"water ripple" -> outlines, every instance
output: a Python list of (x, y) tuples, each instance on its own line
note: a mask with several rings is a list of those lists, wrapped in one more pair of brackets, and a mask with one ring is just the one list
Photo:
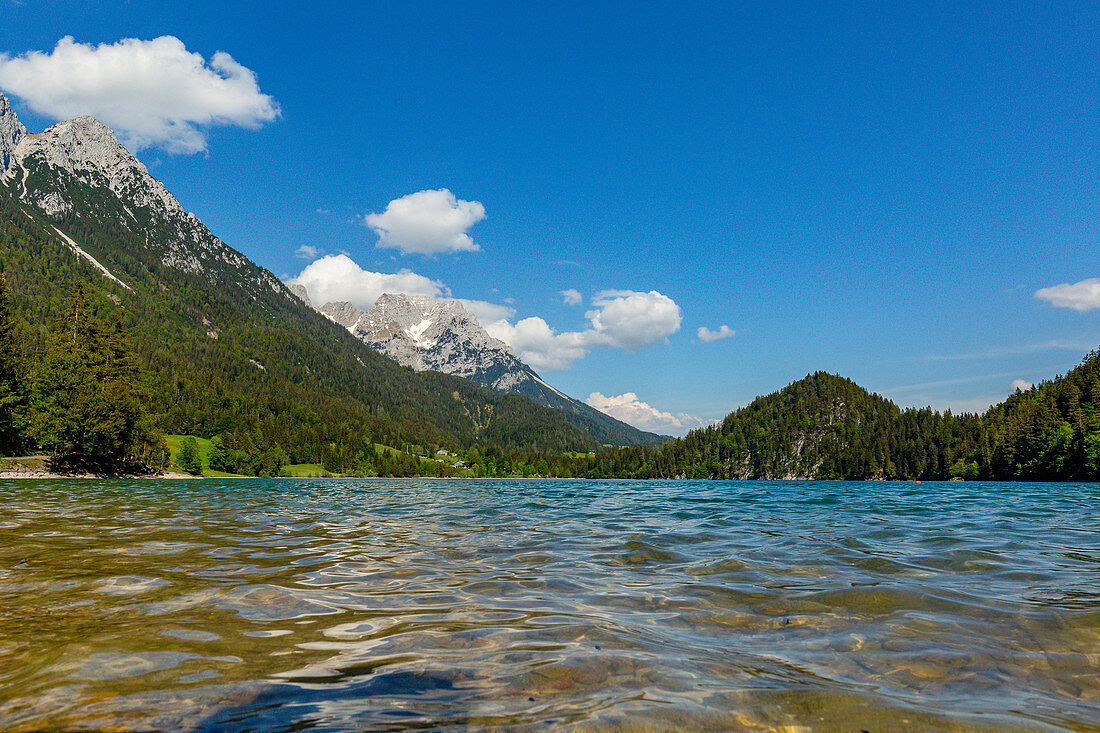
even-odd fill
[(1096, 729), (1100, 718), (1100, 485), (928, 483), (296, 480), (0, 482), (0, 728), (16, 731), (67, 728), (240, 731), (438, 728), (715, 729)]

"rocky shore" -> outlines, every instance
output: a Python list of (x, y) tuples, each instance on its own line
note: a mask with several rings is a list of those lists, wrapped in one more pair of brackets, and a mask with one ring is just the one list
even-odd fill
[(15, 479), (60, 479), (64, 478), (83, 479), (138, 479), (142, 478), (175, 479), (196, 478), (187, 474), (169, 471), (160, 471), (146, 467), (134, 467), (139, 470), (127, 471), (95, 471), (75, 469), (71, 470), (53, 470), (41, 457), (24, 461), (0, 458), (0, 480)]

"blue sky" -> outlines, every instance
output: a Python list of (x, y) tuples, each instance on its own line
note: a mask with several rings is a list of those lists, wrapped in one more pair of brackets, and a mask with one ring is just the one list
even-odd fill
[[(549, 359), (555, 345), (572, 346), (568, 369), (541, 369), (548, 382), (577, 397), (633, 395), (657, 411), (710, 420), (817, 369), (840, 373), (902, 404), (976, 410), (1005, 397), (1014, 379), (1036, 382), (1066, 371), (1100, 343), (1100, 286), (1099, 223), (1100, 10), (1095, 5), (953, 4), (671, 3), (667, 4), (381, 3), (305, 11), (298, 4), (51, 0), (7, 2), (0, 51), (16, 59), (30, 50), (51, 53), (65, 35), (90, 46), (171, 36), (211, 66), (219, 50), (256, 75), (256, 91), (239, 119), (194, 126), (206, 150), (180, 153), (180, 141), (155, 140), (137, 154), (177, 197), (221, 238), (281, 277), (297, 277), (312, 261), (295, 254), (305, 244), (320, 256), (345, 254), (363, 271), (391, 274), (407, 269), (458, 297), (507, 307), (507, 328), (535, 317), (564, 340), (523, 342)], [(421, 255), (410, 241), (385, 248), (364, 218), (413, 193), (442, 190), (481, 208), (455, 225), (477, 247)], [(47, 113), (0, 70), (0, 84), (29, 128), (39, 130), (63, 115)], [(676, 331), (665, 300), (637, 298), (638, 313), (610, 325), (625, 293), (659, 294), (680, 309)], [(614, 403), (651, 428), (662, 421), (625, 397)], [(697, 332), (726, 325), (735, 335), (706, 343)], [(579, 306), (562, 302), (568, 289), (582, 294)]]

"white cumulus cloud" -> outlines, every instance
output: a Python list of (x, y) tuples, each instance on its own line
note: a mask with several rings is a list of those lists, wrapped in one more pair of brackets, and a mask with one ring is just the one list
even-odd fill
[(583, 299), (582, 293), (574, 289), (560, 290), (563, 299), (563, 303), (567, 305), (574, 306), (580, 305)]
[(287, 281), (290, 285), (300, 285), (305, 288), (312, 302), (318, 306), (335, 301), (348, 301), (360, 310), (368, 310), (382, 293), (402, 293), (435, 297), (446, 297), (450, 294), (442, 283), (405, 269), (393, 274), (365, 271), (346, 254), (324, 256), (311, 263), (297, 276)]
[[(331, 302), (349, 301), (360, 311), (368, 310), (382, 293), (402, 293), (410, 295), (423, 295), (435, 298), (451, 298), (451, 291), (440, 281), (431, 279), (404, 268), (396, 273), (383, 273), (364, 270), (346, 254), (324, 256), (307, 265), (298, 276), (286, 280), (287, 285), (300, 285), (306, 289), (311, 302), (318, 306)], [(505, 320), (515, 316), (514, 308), (484, 301), (458, 298), (459, 302), (482, 324)], [(304, 244), (297, 252), (314, 249)]]
[(479, 324), (484, 325), (511, 318), (515, 313), (514, 309), (508, 306), (496, 304), (485, 301), (458, 298), (457, 300), (478, 320)]
[(1026, 391), (1030, 390), (1034, 387), (1033, 383), (1021, 378), (1014, 379), (1010, 386), (1010, 392), (1014, 394), (1017, 390), (1022, 391)]
[(0, 88), (22, 99), (34, 111), (57, 120), (92, 114), (116, 131), (123, 143), (135, 150), (156, 147), (171, 153), (194, 153), (206, 150), (205, 126), (228, 125), (256, 128), (275, 119), (280, 113), (274, 98), (260, 92), (254, 72), (234, 60), (228, 53), (217, 51), (208, 62), (200, 54), (188, 52), (183, 42), (170, 35), (150, 40), (124, 39), (113, 44), (85, 45), (68, 36), (59, 40), (52, 52), (33, 51), (14, 57), (0, 53)]
[(391, 201), (382, 213), (365, 215), (364, 221), (379, 237), (378, 246), (398, 249), (405, 253), (433, 254), (458, 251), (477, 251), (481, 249), (466, 232), (485, 217), (485, 208), (480, 202), (457, 199), (453, 193), (446, 189), (420, 191)]
[(679, 329), (682, 318), (680, 308), (672, 299), (657, 292), (603, 291), (592, 299), (593, 309), (586, 312), (588, 326), (580, 331), (557, 332), (540, 317), (525, 318), (513, 325), (504, 319), (484, 325), (491, 335), (509, 344), (521, 359), (537, 369), (548, 370), (569, 369), (574, 361), (584, 357), (591, 348), (614, 348), (633, 351), (665, 341), (667, 337)]
[(1068, 308), (1082, 312), (1100, 308), (1100, 278), (1089, 278), (1076, 283), (1064, 283), (1036, 291), (1035, 297), (1057, 307)]
[(691, 430), (713, 424), (716, 420), (705, 420), (682, 413), (675, 415), (660, 410), (639, 399), (635, 393), (627, 392), (617, 396), (606, 396), (599, 392), (592, 392), (586, 400), (588, 405), (615, 418), (641, 429), (662, 434), (684, 435)]
[(697, 331), (697, 336), (699, 340), (708, 343), (731, 337), (735, 335), (736, 331), (732, 330), (727, 325), (723, 325), (718, 329), (713, 331), (704, 326), (699, 327)]
[(294, 255), (299, 258), (308, 259), (315, 259), (321, 252), (321, 250), (313, 246), (303, 244), (295, 250)]
[(510, 345), (521, 360), (538, 370), (559, 370), (571, 368), (572, 362), (585, 356), (587, 352), (583, 333), (572, 332), (556, 333), (541, 317), (528, 317), (517, 322), (514, 326), (502, 319), (485, 325), (486, 330), (495, 338), (499, 339)]
[(604, 346), (632, 351), (665, 341), (667, 337), (679, 329), (682, 319), (680, 307), (670, 298), (658, 292), (610, 291), (599, 292), (591, 303), (596, 307), (585, 314), (590, 323), (587, 341), (593, 345)]

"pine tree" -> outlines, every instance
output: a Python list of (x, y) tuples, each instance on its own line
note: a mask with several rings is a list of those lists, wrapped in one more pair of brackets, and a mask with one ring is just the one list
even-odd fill
[(27, 399), (25, 380), (25, 368), (19, 352), (14, 320), (11, 311), (10, 296), (5, 278), (0, 273), (0, 455), (10, 455), (20, 451), (24, 445), (25, 416)]
[(194, 437), (187, 437), (182, 444), (178, 462), (179, 467), (187, 473), (194, 475), (201, 475), (202, 471), (201, 460), (199, 455), (197, 442)]
[(41, 447), (50, 451), (58, 462), (116, 465), (134, 456), (152, 457), (163, 449), (163, 439), (155, 429), (149, 403), (148, 379), (117, 316), (105, 327), (94, 317), (82, 283), (77, 282), (72, 289), (63, 315), (56, 323), (44, 355), (36, 366), (32, 386), (31, 432)]

